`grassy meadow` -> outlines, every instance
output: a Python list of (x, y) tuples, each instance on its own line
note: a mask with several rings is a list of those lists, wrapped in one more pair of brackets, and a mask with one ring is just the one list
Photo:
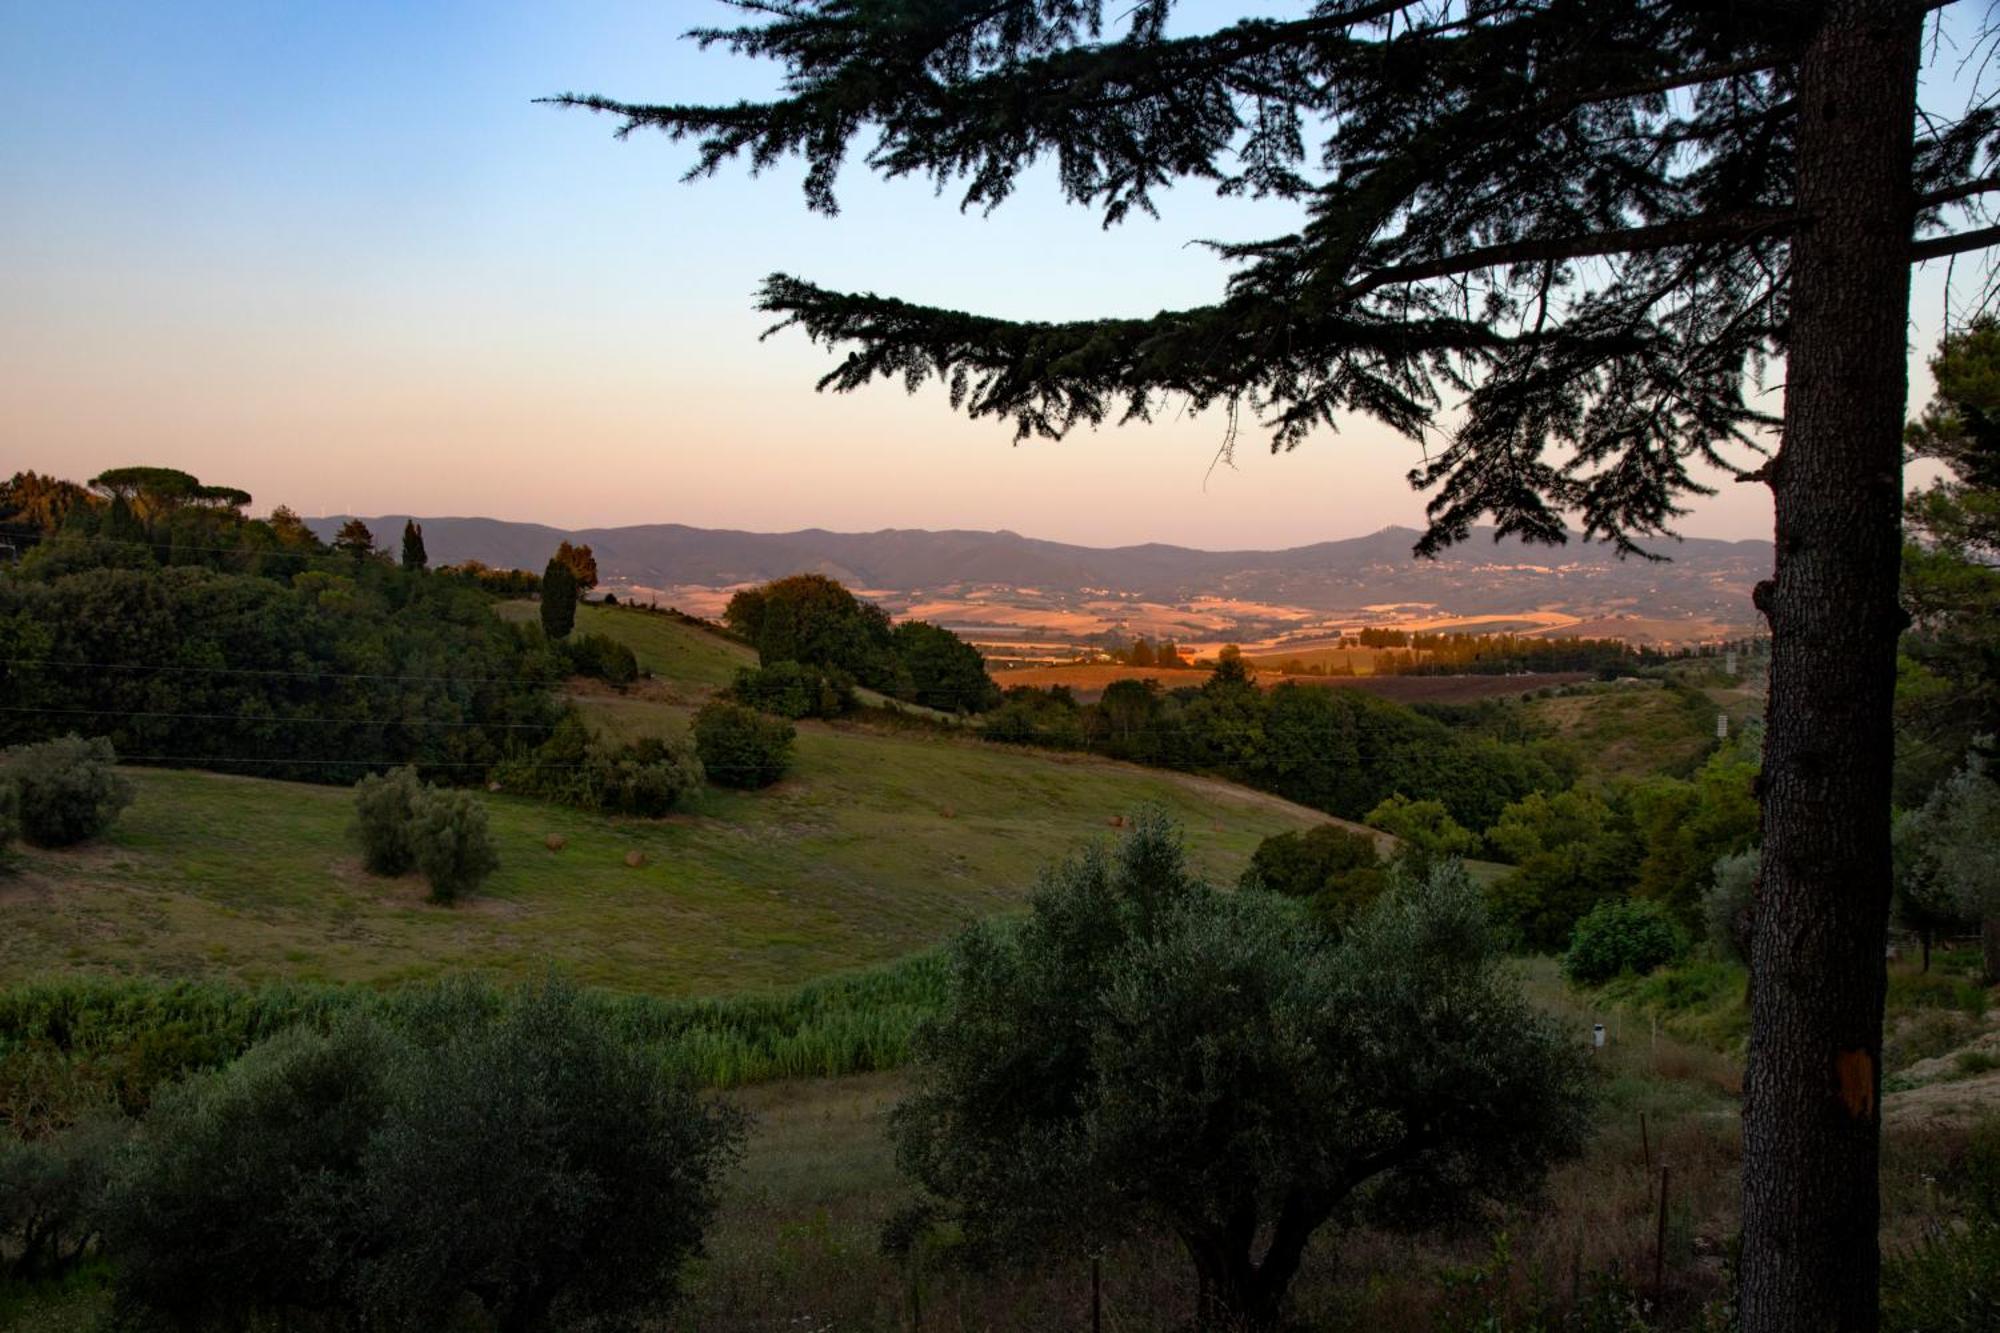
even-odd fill
[(1233, 879), (1263, 836), (1322, 818), (1277, 799), (1222, 784), (1101, 761), (1050, 757), (920, 734), (801, 730), (793, 775), (764, 793), (707, 791), (686, 811), (661, 820), (616, 819), (502, 794), (485, 797), (502, 865), (475, 898), (454, 908), (429, 904), (420, 877), (381, 881), (363, 874), (350, 832), (353, 799), (346, 789), (185, 771), (133, 770), (138, 798), (103, 841), (68, 851), (21, 850), (15, 873), (0, 883), (0, 985), (74, 973), (389, 984), (466, 968), (520, 979), (553, 964), (587, 984), (658, 995), (716, 994), (771, 988), (880, 963), (937, 943), (966, 920), (1017, 908), (1044, 862), (1089, 840), (1144, 802), (1160, 802), (1185, 822), (1192, 855), (1215, 877)]

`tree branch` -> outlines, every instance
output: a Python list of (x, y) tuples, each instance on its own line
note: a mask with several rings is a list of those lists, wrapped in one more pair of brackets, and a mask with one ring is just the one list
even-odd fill
[(1972, 231), (1930, 238), (1913, 242), (1911, 249), (1911, 258), (1914, 263), (1986, 248), (2000, 243), (2000, 226), (1990, 226)]
[(1925, 209), (1969, 198), (1982, 193), (2000, 190), (2000, 175), (1989, 175), (1922, 193), (1917, 196), (1916, 205), (1919, 209)]
[(1377, 269), (1341, 289), (1340, 297), (1353, 299), (1385, 286), (1416, 282), (1520, 263), (1543, 263), (1652, 250), (1789, 231), (1796, 225), (1797, 215), (1786, 210), (1750, 210), (1574, 237), (1530, 239), (1471, 249), (1456, 254)]

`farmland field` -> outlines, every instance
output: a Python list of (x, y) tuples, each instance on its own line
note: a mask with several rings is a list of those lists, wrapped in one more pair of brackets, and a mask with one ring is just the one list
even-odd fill
[[(1280, 674), (1265, 669), (1255, 679), (1267, 689), (1286, 682), (1325, 687), (1358, 689), (1400, 703), (1460, 703), (1522, 695), (1541, 688), (1572, 684), (1592, 679), (1588, 672), (1554, 672), (1517, 675), (1479, 674), (1440, 676), (1399, 675), (1340, 677)], [(1026, 668), (993, 673), (1003, 687), (1023, 685), (1045, 688), (1059, 685), (1069, 687), (1080, 702), (1094, 701), (1113, 681), (1154, 679), (1165, 689), (1201, 685), (1210, 674), (1204, 670), (1146, 668), (1110, 664)]]

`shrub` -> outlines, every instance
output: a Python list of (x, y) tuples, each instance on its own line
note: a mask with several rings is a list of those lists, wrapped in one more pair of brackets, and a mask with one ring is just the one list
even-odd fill
[(599, 679), (620, 686), (631, 683), (639, 677), (639, 665), (634, 651), (627, 645), (606, 635), (590, 633), (559, 642), (573, 674)]
[(717, 699), (704, 706), (695, 718), (694, 735), (699, 758), (709, 779), (719, 785), (748, 789), (768, 786), (782, 777), (789, 763), (795, 729), (788, 721), (764, 716), (755, 710)]
[(705, 776), (693, 739), (647, 737), (618, 746), (595, 737), (573, 710), (559, 722), (548, 742), (495, 768), (494, 779), (507, 789), (590, 810), (653, 817), (665, 814), (681, 799), (699, 788)]
[(1647, 900), (1626, 898), (1603, 901), (1578, 922), (1563, 963), (1564, 973), (1574, 985), (1599, 985), (1627, 972), (1642, 975), (1679, 958), (1686, 950), (1688, 941), (1660, 904)]
[(713, 1216), (721, 1173), (740, 1143), (740, 1116), (703, 1102), (656, 1058), (623, 1041), (573, 988), (553, 983), (511, 997), (465, 983), (435, 990), (397, 1031), (355, 1012), (322, 1032), (300, 1027), (266, 1042), (226, 1069), (196, 1077), (164, 1094), (147, 1120), (138, 1150), (112, 1187), (105, 1212), (121, 1314), (192, 1327), (335, 1325), (389, 1329), (454, 1327), (475, 1302), (486, 1326), (520, 1330), (630, 1325), (670, 1304), (678, 1274)]
[(684, 1261), (696, 1253), (717, 1205), (722, 1170), (736, 1157), (741, 1115), (700, 1101), (689, 1084), (665, 1073), (659, 1061), (620, 1041), (572, 987), (551, 982), (517, 997), (494, 1019), (481, 1021), (492, 998), (469, 988), (442, 995), (435, 1048), (403, 1049), (395, 1062), (392, 1108), (362, 1154), (362, 1228), (382, 1241), (359, 1272), (360, 1304), (392, 1327), (441, 1328), (467, 1293), (476, 1299), (499, 1329), (623, 1326), (670, 1305)]
[(0, 1133), (0, 1275), (27, 1282), (49, 1279), (71, 1270), (86, 1256), (98, 1230), (103, 1195), (114, 1156), (127, 1135), (124, 1121), (98, 1116), (55, 1136), (28, 1141)]
[(1327, 822), (1303, 831), (1286, 832), (1268, 837), (1259, 845), (1241, 879), (1242, 887), (1261, 887), (1293, 898), (1309, 898), (1326, 888), (1330, 879), (1346, 872), (1374, 868), (1380, 863), (1374, 836)]
[(1269, 836), (1258, 848), (1240, 880), (1241, 887), (1259, 887), (1308, 902), (1312, 919), (1338, 935), (1380, 897), (1388, 882), (1372, 835), (1329, 823), (1301, 831)]
[(681, 799), (698, 789), (704, 780), (704, 768), (692, 737), (679, 736), (672, 738), (645, 737), (611, 751), (593, 747), (589, 759), (594, 808), (605, 812), (657, 818), (669, 812)]
[(489, 831), (485, 807), (469, 792), (427, 786), (414, 805), (408, 831), (415, 864), (430, 883), (432, 900), (448, 904), (471, 892), (498, 866), (498, 855)]
[(101, 833), (133, 799), (132, 785), (115, 771), (116, 756), (110, 741), (100, 736), (87, 741), (73, 734), (54, 740), (23, 746), (7, 752), (4, 777), (15, 793), (18, 824), (25, 841), (45, 848), (74, 845)]
[(781, 661), (758, 667), (740, 668), (730, 689), (731, 698), (749, 707), (790, 719), (809, 717), (831, 718), (851, 711), (856, 705), (853, 678), (839, 669), (812, 666), (793, 661)]
[(355, 1224), (352, 1191), (363, 1151), (388, 1109), (388, 1033), (359, 1017), (338, 1023), (326, 1034), (300, 1028), (273, 1038), (225, 1068), (164, 1089), (146, 1120), (137, 1153), (111, 1184), (105, 1211), (105, 1241), (117, 1262), (117, 1305), (186, 1327), (240, 1327), (249, 1316), (338, 1307), (353, 1279), (352, 1248), (370, 1240)]
[(364, 868), (371, 874), (383, 876), (402, 876), (415, 866), (415, 854), (410, 834), (416, 804), (424, 789), (413, 767), (403, 767), (384, 774), (366, 774), (355, 784), (356, 830), (361, 842)]
[(1708, 941), (1721, 957), (1747, 965), (1749, 957), (1752, 893), (1759, 866), (1759, 854), (1755, 849), (1723, 857), (1715, 863), (1711, 886), (1703, 899)]

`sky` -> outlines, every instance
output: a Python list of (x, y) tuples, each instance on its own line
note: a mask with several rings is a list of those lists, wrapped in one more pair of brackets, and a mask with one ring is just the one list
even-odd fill
[[(1065, 206), (1045, 171), (993, 215), (968, 214), (921, 182), (886, 183), (850, 168), (833, 219), (806, 211), (793, 169), (680, 183), (693, 151), (655, 134), (615, 142), (613, 120), (534, 104), (534, 97), (575, 90), (641, 101), (731, 101), (771, 90), (773, 70), (678, 39), (690, 25), (731, 21), (707, 0), (311, 4), (0, 0), (0, 473), (28, 467), (81, 480), (113, 465), (172, 465), (305, 513), (480, 514), (571, 528), (654, 522), (751, 529), (1001, 528), (1096, 546), (1158, 540), (1211, 548), (1285, 546), (1422, 523), (1424, 499), (1404, 481), (1420, 447), (1361, 417), (1276, 457), (1247, 429), (1232, 464), (1217, 465), (1224, 423), (1216, 412), (1014, 445), (1011, 425), (955, 415), (937, 386), (910, 397), (890, 382), (851, 396), (813, 391), (832, 356), (794, 331), (763, 341), (751, 294), (768, 272), (997, 315), (1048, 319), (1141, 314), (1214, 300), (1226, 273), (1193, 239), (1278, 235), (1297, 221), (1288, 205), (1224, 199), (1190, 185), (1164, 196), (1160, 216), (1104, 230), (1095, 214)], [(1768, 491), (1724, 480), (1679, 526), (1689, 537), (1769, 537)], [(1929, 394), (1922, 361), (1942, 322), (1942, 265), (1919, 271), (1912, 325), (1912, 404)], [(1191, 28), (1228, 20), (1239, 7), (1203, 0), (1182, 10)]]

